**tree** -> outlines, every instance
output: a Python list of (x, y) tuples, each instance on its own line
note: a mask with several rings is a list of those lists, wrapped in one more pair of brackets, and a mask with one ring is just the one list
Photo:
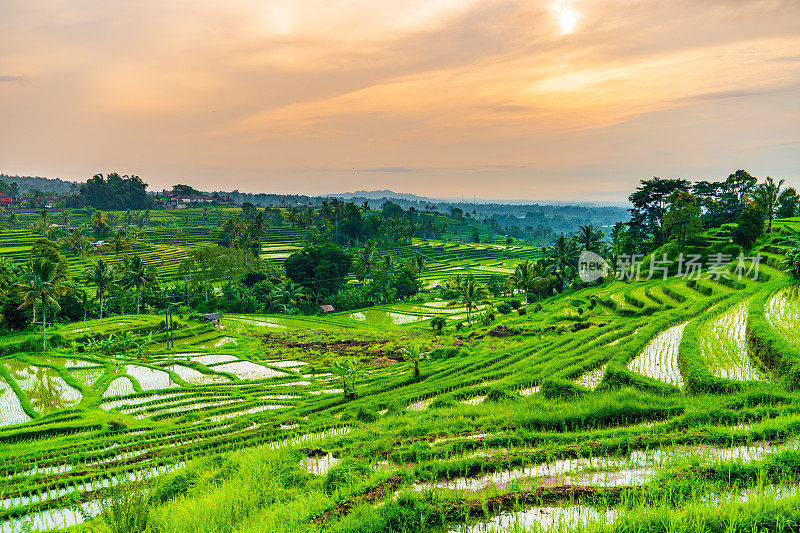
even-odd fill
[(794, 188), (788, 187), (779, 195), (778, 200), (779, 207), (776, 214), (776, 218), (788, 218), (798, 216), (798, 209), (800, 206), (800, 198)]
[(641, 185), (628, 197), (633, 206), (630, 210), (631, 216), (629, 226), (635, 237), (644, 240), (648, 235), (652, 235), (658, 240), (659, 246), (667, 243), (667, 235), (663, 225), (664, 216), (669, 208), (669, 196), (676, 190), (689, 191), (689, 182), (684, 179), (665, 179), (654, 177), (648, 180), (641, 180)]
[(604, 236), (603, 232), (595, 229), (592, 225), (583, 225), (579, 227), (577, 234), (573, 237), (576, 243), (581, 248), (579, 249), (597, 252)]
[(259, 257), (261, 252), (262, 246), (261, 242), (262, 238), (266, 233), (269, 227), (269, 223), (263, 212), (260, 211), (256, 213), (250, 226), (250, 230), (255, 237), (257, 242), (257, 249), (255, 253), (256, 257)]
[(172, 192), (171, 190), (173, 196), (197, 196), (202, 194), (201, 192), (194, 188), (188, 185), (182, 184), (177, 184), (172, 186)]
[(302, 291), (302, 287), (290, 280), (284, 280), (283, 282), (275, 287), (272, 292), (272, 296), (279, 305), (283, 306), (284, 310), (298, 306), (304, 300), (306, 296)]
[(364, 247), (360, 250), (356, 256), (354, 266), (354, 271), (357, 276), (362, 279), (363, 285), (366, 285), (366, 281), (372, 269), (376, 262), (376, 245), (374, 241), (370, 239), (365, 243)]
[(131, 247), (124, 231), (120, 230), (116, 230), (113, 234), (111, 238), (111, 245), (115, 252), (115, 256), (118, 260), (120, 251), (132, 248)]
[(453, 287), (459, 294), (458, 298), (448, 303), (448, 307), (458, 307), (463, 306), (467, 308), (467, 313), (468, 323), (471, 327), (471, 321), (473, 309), (477, 309), (478, 305), (489, 304), (489, 294), (486, 288), (478, 283), (472, 274), (455, 277)]
[(31, 248), (29, 255), (30, 259), (30, 264), (37, 259), (46, 259), (54, 264), (58, 274), (68, 279), (69, 267), (69, 261), (60, 253), (58, 244), (48, 239), (41, 238), (35, 241)]
[(89, 179), (86, 183), (81, 185), (79, 195), (70, 198), (70, 207), (76, 207), (91, 206), (97, 209), (110, 210), (141, 209), (149, 208), (153, 201), (146, 192), (147, 184), (137, 176), (121, 176), (117, 173), (109, 173), (105, 179), (102, 174), (98, 174)]
[(419, 363), (424, 360), (428, 359), (430, 353), (422, 351), (419, 345), (415, 345), (408, 348), (407, 347), (404, 351), (408, 360), (413, 363), (413, 373), (414, 377), (420, 377)]
[(528, 260), (524, 260), (516, 265), (514, 273), (508, 278), (508, 283), (517, 290), (525, 293), (525, 300), (526, 306), (529, 302), (529, 293), (533, 290), (533, 286), (537, 278), (534, 272), (532, 263)]
[(553, 263), (560, 273), (561, 291), (563, 293), (566, 287), (566, 275), (568, 270), (575, 267), (577, 263), (579, 253), (577, 248), (572, 240), (568, 239), (562, 234), (554, 240), (553, 244), (547, 251), (547, 257), (551, 259)]
[(60, 309), (56, 298), (68, 289), (65, 284), (66, 277), (58, 272), (58, 266), (48, 259), (38, 258), (32, 262), (30, 269), (23, 272), (23, 280), (20, 286), (20, 295), (23, 301), (17, 309), (23, 309), (36, 304), (37, 300), (41, 301), (42, 333), (42, 351), (46, 350), (46, 337), (47, 317), (46, 310), (48, 305)]
[(765, 215), (761, 209), (755, 205), (749, 205), (742, 213), (737, 221), (737, 225), (732, 232), (732, 239), (734, 243), (740, 246), (744, 249), (750, 249), (755, 241), (763, 234), (764, 230)]
[(209, 302), (209, 289), (210, 283), (214, 280), (220, 279), (227, 272), (230, 276), (235, 268), (233, 259), (229, 256), (229, 251), (222, 247), (209, 246), (199, 248), (195, 248), (189, 251), (187, 257), (181, 264), (179, 268), (179, 273), (183, 275), (193, 274), (199, 278), (202, 284), (206, 302)]
[(105, 215), (102, 211), (98, 209), (92, 213), (91, 218), (91, 222), (93, 227), (96, 232), (102, 231), (104, 229), (108, 226), (108, 221)]
[(441, 335), (446, 325), (446, 318), (439, 316), (432, 318), (430, 325), (431, 324), (432, 329), (433, 328), (437, 335)]
[(669, 238), (675, 238), (678, 242), (682, 252), (688, 238), (693, 236), (702, 232), (703, 228), (700, 216), (700, 208), (696, 197), (692, 194), (686, 191), (680, 190), (676, 190), (669, 196), (670, 207), (664, 218), (664, 229)]
[(328, 296), (338, 291), (344, 284), (352, 266), (352, 257), (336, 245), (327, 244), (320, 246), (311, 246), (293, 254), (285, 260), (285, 266), (286, 276), (294, 282), (303, 284), (310, 288), (313, 293), (319, 297)]
[(772, 224), (778, 205), (778, 199), (780, 194), (780, 190), (786, 180), (781, 179), (777, 184), (771, 177), (767, 177), (764, 183), (758, 185), (753, 194), (753, 198), (756, 204), (765, 214), (768, 220), (768, 232), (772, 234)]
[(136, 314), (140, 314), (140, 307), (141, 293), (143, 288), (155, 282), (156, 276), (152, 269), (147, 268), (140, 256), (136, 253), (130, 260), (125, 262), (123, 269), (122, 281), (122, 285), (127, 288), (133, 287), (136, 292)]
[(99, 299), (100, 310), (99, 313), (99, 318), (102, 319), (103, 315), (104, 295), (108, 290), (117, 284), (116, 270), (113, 266), (106, 263), (102, 259), (98, 259), (85, 271), (85, 282), (97, 285), (96, 294)]

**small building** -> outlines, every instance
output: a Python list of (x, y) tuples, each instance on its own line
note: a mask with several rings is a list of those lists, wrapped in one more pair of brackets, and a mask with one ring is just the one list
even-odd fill
[(219, 326), (223, 317), (222, 313), (216, 312), (217, 313), (212, 313), (201, 315), (201, 320), (205, 320), (211, 322), (215, 327)]
[(320, 305), (319, 307), (320, 311), (326, 314), (334, 312), (335, 310), (333, 306), (328, 304), (324, 304), (326, 305)]
[(4, 193), (0, 193), (0, 206), (8, 206), (13, 205), (14, 201), (12, 197)]

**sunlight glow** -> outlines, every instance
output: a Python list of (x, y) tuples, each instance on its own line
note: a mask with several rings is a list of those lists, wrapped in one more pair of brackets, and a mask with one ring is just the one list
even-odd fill
[(580, 15), (571, 5), (566, 2), (560, 1), (553, 7), (561, 28), (561, 34), (564, 35), (571, 34), (575, 29)]

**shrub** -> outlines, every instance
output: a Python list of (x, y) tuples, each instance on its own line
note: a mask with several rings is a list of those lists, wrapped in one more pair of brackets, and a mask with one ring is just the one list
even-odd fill
[[(515, 300), (506, 300), (505, 303), (515, 310), (519, 309), (521, 306), (521, 302), (518, 300), (513, 299)], [(499, 310), (499, 305), (498, 308)]]
[(519, 315), (522, 316), (526, 315), (527, 311), (528, 310), (524, 307), (520, 307), (518, 310)]
[(511, 312), (512, 310), (512, 306), (507, 303), (502, 303), (498, 305), (496, 309), (499, 313), (503, 314), (507, 314)]
[(431, 321), (431, 326), (438, 335), (442, 333), (446, 325), (446, 318), (439, 316), (441, 317), (434, 317)]

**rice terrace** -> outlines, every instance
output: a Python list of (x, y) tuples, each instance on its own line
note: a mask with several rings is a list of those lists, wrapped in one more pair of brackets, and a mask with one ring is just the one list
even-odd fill
[(0, 533), (800, 533), (800, 0), (314, 0), (0, 1), (0, 374)]
[[(745, 199), (718, 210), (697, 184), (682, 180), (645, 179), (631, 196), (630, 218), (600, 230), (588, 223), (541, 246), (542, 232), (512, 229), (456, 206), (446, 213), (383, 202), (306, 199), (303, 207), (226, 207), (196, 199), (186, 209), (100, 210), (88, 206), (2, 215), (3, 335), (0, 339), (1, 528), (3, 532), (66, 529), (78, 531), (466, 531), (605, 530), (621, 531), (792, 530), (799, 526), (800, 437), (800, 292), (797, 285), (800, 225), (794, 190), (740, 171), (713, 186), (724, 197)], [(131, 184), (150, 202), (137, 178), (97, 176), (66, 203), (78, 204), (89, 188)], [(579, 259), (591, 250), (609, 270), (587, 280)], [(645, 221), (658, 204), (646, 198), (670, 188), (665, 214), (653, 224)], [(585, 207), (585, 217), (606, 215)]]

